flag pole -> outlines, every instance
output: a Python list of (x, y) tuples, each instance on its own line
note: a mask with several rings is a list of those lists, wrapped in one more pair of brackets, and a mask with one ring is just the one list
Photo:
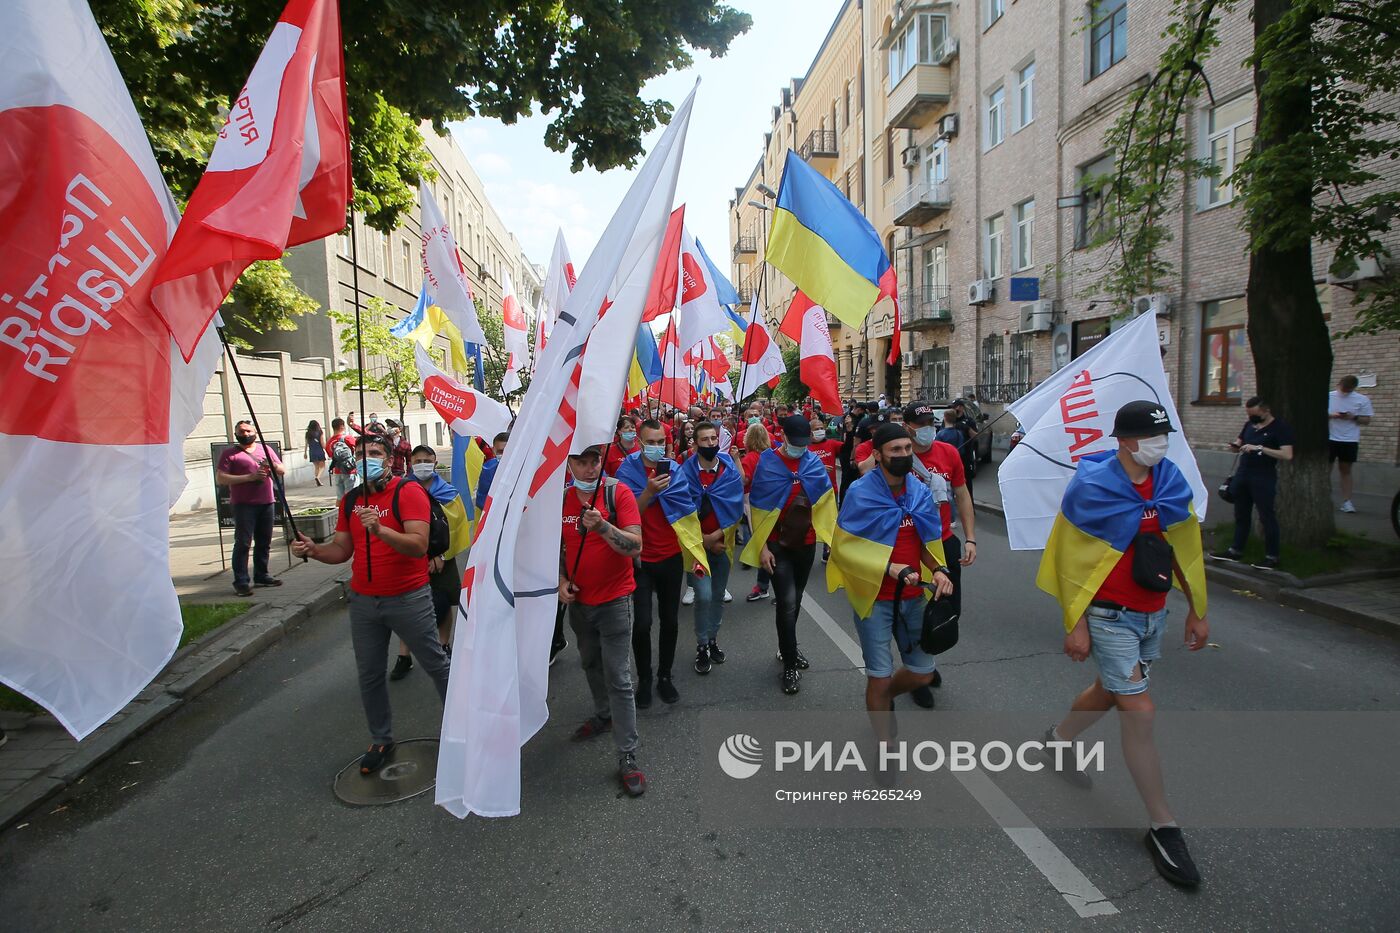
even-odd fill
[[(361, 294), (359, 284), (358, 241), (358, 229), (356, 221), (356, 213), (352, 207), (350, 214), (352, 274), (352, 288), (357, 354), (359, 410), (362, 418), (366, 416), (364, 387), (365, 375), (365, 361), (362, 338), (361, 309)], [(366, 581), (372, 581), (371, 550), (371, 538), (369, 530), (365, 528), (365, 555)], [(366, 490), (366, 500), (368, 496), (367, 453), (363, 444), (359, 444), (361, 456), (361, 483)]]

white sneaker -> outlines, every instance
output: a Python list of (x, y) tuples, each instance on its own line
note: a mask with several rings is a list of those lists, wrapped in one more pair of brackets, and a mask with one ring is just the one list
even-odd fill
[(1355, 513), (1356, 509), (1351, 501), (1352, 500), (1345, 500), (1340, 507), (1340, 511), (1344, 513)]
[(693, 605), (695, 601), (695, 592), (693, 587), (688, 587), (682, 599), (682, 604), (688, 606)]
[(723, 603), (731, 603), (733, 598), (730, 592), (726, 588), (724, 595)]

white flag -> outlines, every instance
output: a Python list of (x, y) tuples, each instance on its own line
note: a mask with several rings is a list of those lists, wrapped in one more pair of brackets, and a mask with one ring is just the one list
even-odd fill
[(1065, 491), (1079, 459), (1088, 454), (1116, 448), (1116, 441), (1110, 436), (1115, 414), (1127, 402), (1146, 399), (1163, 405), (1176, 431), (1169, 436), (1168, 455), (1192, 486), (1196, 513), (1203, 522), (1209, 500), (1195, 457), (1186, 439), (1161, 360), (1155, 315), (1149, 312), (1124, 325), (1009, 407), (1027, 433), (1001, 466), (998, 473), (1011, 549), (1044, 549)]
[[(435, 801), (454, 815), (511, 816), (520, 811), (520, 749), (547, 721), (548, 658), (557, 601), (560, 510), (566, 457), (584, 429), (585, 415), (594, 408), (616, 416), (647, 289), (669, 214), (694, 97), (692, 91), (647, 159), (600, 240), (560, 315), (524, 400), (511, 440), (497, 470), (465, 577), (439, 756)], [(586, 348), (591, 384), (610, 390), (594, 396), (579, 391)], [(616, 352), (619, 339), (601, 339), (615, 330), (625, 335), (625, 357)], [(605, 302), (609, 303), (606, 316), (598, 323)], [(603, 370), (615, 365), (615, 379)], [(600, 440), (611, 438), (611, 424)]]
[(475, 436), (490, 439), (509, 428), (512, 416), (507, 406), (483, 393), (463, 385), (435, 365), (422, 345), (414, 343), (415, 359), (425, 398), (435, 409), (455, 434), (463, 436)]
[(543, 298), (537, 319), (535, 348), (537, 360), (546, 345), (555, 320), (565, 304), (576, 282), (575, 270), (561, 228), (556, 232), (556, 238), (543, 289)]
[(741, 374), (736, 396), (740, 402), (745, 401), (762, 386), (776, 380), (787, 371), (781, 352), (758, 316), (758, 299), (756, 293), (752, 300), (741, 358)]
[(720, 302), (717, 288), (709, 268), (688, 228), (683, 226), (678, 276), (679, 344), (682, 348), (690, 348), (710, 337), (730, 330), (731, 321)]
[(528, 326), (523, 307), (515, 292), (509, 272), (503, 272), (503, 299), (502, 308), (504, 347), (508, 357), (507, 368), (503, 381), (503, 391), (506, 396), (520, 388), (519, 372), (529, 371), (529, 344)]
[(460, 332), (465, 342), (486, 345), (487, 341), (479, 323), (471, 289), (464, 272), (454, 235), (426, 182), (421, 182), (419, 195), (421, 232), (420, 255), (426, 291), (432, 303), (441, 308)]
[(179, 220), (135, 108), (87, 3), (80, 0), (8, 0), (0, 6), (0, 347), (0, 528), (0, 563), (8, 575), (0, 624), (0, 681), (42, 703), (79, 740), (90, 734), (143, 690), (172, 656), (184, 627), (169, 573), (168, 514), (185, 485), (183, 442), (198, 420), (221, 345), (212, 330), (203, 333), (187, 366), (150, 300), (153, 278)]

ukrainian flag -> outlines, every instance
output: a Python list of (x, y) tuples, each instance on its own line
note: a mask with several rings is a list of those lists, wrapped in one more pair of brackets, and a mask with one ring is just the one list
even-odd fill
[(1060, 602), (1066, 632), (1072, 630), (1139, 531), (1144, 508), (1156, 508), (1161, 526), (1189, 587), (1192, 606), (1198, 616), (1206, 615), (1206, 586), (1201, 534), (1188, 481), (1172, 461), (1164, 460), (1153, 468), (1153, 497), (1145, 501), (1134, 488), (1114, 450), (1082, 457), (1065, 493), (1044, 553), (1036, 584)]
[(859, 327), (874, 304), (886, 295), (895, 299), (896, 285), (894, 270), (875, 229), (838, 188), (789, 149), (782, 178), (766, 258), (769, 263), (789, 278), (797, 288), (849, 326)]
[(426, 486), (427, 492), (442, 508), (448, 522), (451, 535), (448, 551), (441, 556), (445, 561), (466, 550), (471, 542), (471, 527), (465, 505), (465, 500), (454, 486), (435, 472)]
[(655, 337), (648, 325), (644, 323), (639, 328), (635, 344), (634, 354), (629, 372), (627, 397), (632, 398), (644, 393), (649, 386), (661, 380), (664, 372)]
[[(829, 592), (844, 586), (853, 608), (861, 618), (868, 618), (884, 581), (900, 526), (906, 516), (911, 518), (925, 549), (940, 566), (946, 566), (939, 509), (927, 485), (922, 482), (907, 481), (902, 495), (895, 497), (882, 471), (875, 469), (857, 480), (849, 487), (841, 506), (827, 567), (827, 581)], [(926, 582), (931, 580), (931, 572), (920, 563), (920, 570)]]
[[(663, 514), (674, 529), (684, 554), (710, 572), (698, 516), (698, 497), (696, 487), (692, 486), (682, 469), (674, 469), (671, 474), (671, 482), (658, 498)], [(626, 485), (639, 499), (647, 484), (647, 476), (640, 451), (626, 457), (618, 467), (616, 479)]]
[(793, 481), (799, 482), (812, 508), (812, 523), (817, 536), (824, 543), (831, 544), (836, 523), (837, 511), (834, 491), (825, 468), (817, 456), (810, 452), (803, 454), (795, 474), (783, 461), (775, 450), (769, 449), (761, 454), (755, 468), (749, 491), (750, 512), (753, 534), (741, 555), (741, 562), (751, 566), (759, 566), (762, 549), (768, 540), (790, 495)]
[(484, 459), (484, 454), (472, 437), (459, 435), (454, 432), (452, 436), (452, 451), (451, 484), (461, 498), (468, 525), (468, 539), (474, 538), (480, 515), (475, 503), (475, 491), (480, 481)]
[(449, 365), (455, 372), (464, 373), (468, 370), (464, 341), (459, 329), (431, 299), (425, 288), (420, 290), (420, 295), (413, 311), (390, 328), (390, 334), (395, 337), (416, 342), (426, 349), (430, 349), (436, 335), (441, 334), (449, 341)]
[(718, 470), (716, 476), (707, 488), (700, 483), (700, 464), (698, 455), (690, 457), (678, 468), (697, 495), (697, 516), (708, 504), (725, 533), (725, 547), (732, 552), (738, 525), (743, 516), (743, 498), (744, 494), (742, 473), (728, 454), (721, 452), (717, 458)]

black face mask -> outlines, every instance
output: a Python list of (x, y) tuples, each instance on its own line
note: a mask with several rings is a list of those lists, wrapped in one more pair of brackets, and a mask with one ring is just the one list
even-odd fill
[(1251, 415), (1248, 417), (1248, 421), (1253, 424), (1259, 424), (1264, 420), (1262, 415)]
[(716, 459), (720, 452), (719, 446), (704, 446), (696, 448), (699, 456), (706, 460), (712, 460)]
[(251, 446), (255, 442), (256, 438), (254, 435), (238, 435), (236, 438), (238, 444), (245, 447)]
[(897, 477), (904, 477), (912, 471), (913, 467), (913, 455), (906, 456), (897, 456), (886, 458), (883, 462), (884, 468), (891, 474)]

